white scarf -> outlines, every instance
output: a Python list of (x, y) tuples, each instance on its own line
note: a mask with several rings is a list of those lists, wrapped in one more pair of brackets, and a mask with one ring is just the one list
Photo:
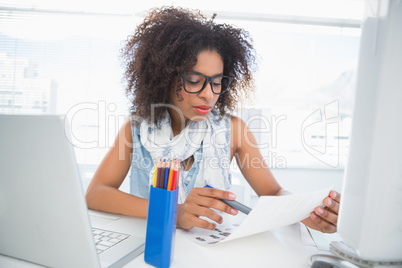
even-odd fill
[[(159, 158), (177, 158), (181, 162), (190, 157), (202, 146), (202, 158), (194, 187), (202, 187), (209, 185), (215, 188), (227, 190), (230, 188), (230, 174), (229, 170), (230, 162), (230, 125), (226, 122), (231, 119), (225, 115), (220, 121), (218, 113), (215, 109), (202, 121), (189, 121), (186, 127), (177, 135), (173, 137), (170, 117), (167, 111), (158, 121), (156, 125), (154, 123), (148, 124), (144, 119), (141, 123), (140, 128), (140, 139), (142, 144), (149, 152), (154, 162)], [(183, 203), (189, 193), (185, 184), (185, 179), (180, 171), (179, 186), (179, 203)], [(152, 169), (149, 176), (149, 186), (153, 183), (154, 168)]]

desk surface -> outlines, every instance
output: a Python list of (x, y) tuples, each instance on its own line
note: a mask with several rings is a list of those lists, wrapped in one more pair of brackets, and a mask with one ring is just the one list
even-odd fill
[[(295, 224), (286, 227), (218, 244), (210, 245), (200, 245), (191, 241), (182, 234), (186, 231), (181, 230), (177, 230), (175, 246), (174, 257), (171, 267), (188, 267), (190, 263), (192, 267), (275, 267), (282, 268), (309, 267), (309, 259), (311, 255), (321, 253), (310, 238), (310, 245), (306, 245), (301, 236), (301, 229), (306, 227)], [(152, 267), (144, 263), (144, 255), (142, 254), (125, 267)]]
[[(304, 225), (298, 223), (292, 225), (266, 232), (222, 243), (211, 245), (200, 245), (193, 242), (184, 236), (184, 230), (177, 230), (175, 242), (174, 257), (171, 267), (188, 267), (191, 263), (191, 267), (259, 267), (298, 268), (309, 267), (309, 260), (311, 255), (316, 254), (331, 254), (327, 251), (320, 251), (315, 245)], [(41, 267), (37, 265), (0, 255), (0, 267), (18, 267), (24, 268)], [(152, 267), (144, 262), (144, 255), (143, 253), (126, 265), (127, 268), (134, 267)], [(134, 219), (139, 231), (143, 230), (146, 225), (146, 220), (142, 219)], [(144, 233), (138, 235), (144, 237)]]

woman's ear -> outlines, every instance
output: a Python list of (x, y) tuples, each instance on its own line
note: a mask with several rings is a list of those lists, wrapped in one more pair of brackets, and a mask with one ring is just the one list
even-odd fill
[(176, 90), (174, 91), (179, 102), (182, 102), (184, 99), (180, 92), (182, 91), (182, 84), (181, 79), (178, 78), (178, 76), (174, 76), (176, 77), (172, 79), (171, 82), (170, 88), (174, 88)]

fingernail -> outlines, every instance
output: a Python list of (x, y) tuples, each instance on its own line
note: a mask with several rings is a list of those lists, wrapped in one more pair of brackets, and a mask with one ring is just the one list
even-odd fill
[(231, 210), (231, 214), (234, 215), (235, 215), (239, 212), (238, 211), (232, 208)]
[(317, 210), (319, 214), (323, 214), (324, 213), (323, 209), (319, 208)]
[(312, 218), (316, 219), (317, 217), (313, 212), (311, 215)]
[(236, 195), (232, 193), (229, 193), (229, 197), (232, 201), (233, 200), (236, 198)]
[(336, 192), (332, 192), (332, 197), (335, 198), (337, 197), (337, 193)]
[(331, 199), (329, 198), (328, 197), (327, 202), (328, 206), (331, 206), (333, 203)]

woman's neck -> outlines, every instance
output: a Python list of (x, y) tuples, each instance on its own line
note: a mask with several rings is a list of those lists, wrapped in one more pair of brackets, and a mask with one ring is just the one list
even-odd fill
[(189, 119), (188, 118), (184, 118), (184, 116), (179, 114), (177, 111), (172, 111), (172, 109), (168, 109), (169, 114), (171, 119), (171, 123), (172, 131), (174, 136), (178, 135), (186, 126), (189, 121)]

